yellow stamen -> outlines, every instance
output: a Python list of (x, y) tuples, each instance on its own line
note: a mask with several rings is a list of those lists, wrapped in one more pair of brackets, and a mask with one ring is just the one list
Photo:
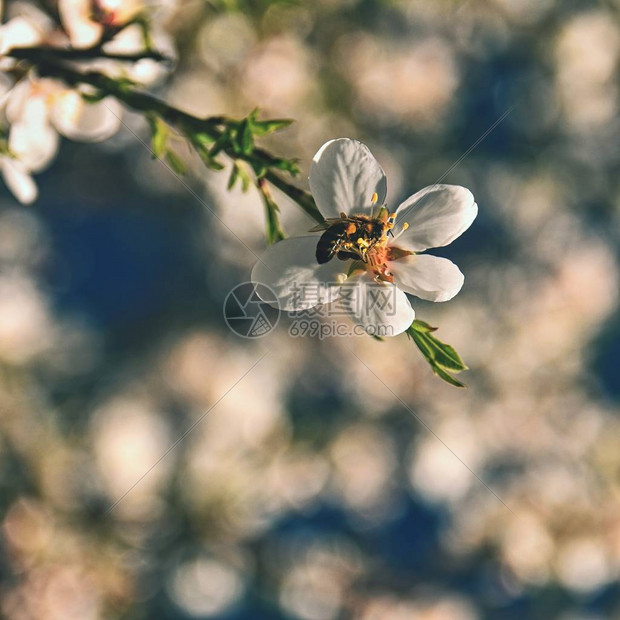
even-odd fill
[(409, 227), (409, 225), (406, 221), (404, 224), (403, 222), (402, 229), (403, 231), (408, 229)]
[(371, 201), (371, 205), (375, 205), (377, 203), (378, 199), (378, 195), (376, 192), (372, 194)]

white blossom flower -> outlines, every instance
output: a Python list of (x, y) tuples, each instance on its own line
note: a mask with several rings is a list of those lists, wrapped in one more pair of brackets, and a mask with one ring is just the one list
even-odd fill
[(35, 24), (30, 20), (23, 16), (17, 16), (8, 21), (0, 26), (0, 55), (4, 56), (12, 49), (16, 47), (31, 47), (39, 44), (43, 41), (45, 33)]
[(56, 154), (60, 140), (59, 134), (74, 140), (93, 142), (102, 141), (112, 136), (120, 128), (122, 109), (120, 103), (111, 97), (96, 103), (89, 103), (76, 91), (53, 79), (44, 79), (31, 75), (16, 83), (3, 98), (4, 114), (8, 125), (8, 151), (1, 155), (0, 170), (8, 187), (20, 202), (29, 203), (36, 199), (37, 193), (36, 186), (30, 175), (34, 172), (40, 172), (48, 166)]
[[(281, 310), (297, 311), (347, 298), (344, 307), (353, 321), (370, 333), (378, 333), (377, 328), (385, 325), (384, 335), (396, 335), (406, 330), (412, 323), (415, 313), (405, 293), (435, 302), (448, 301), (460, 291), (465, 278), (456, 265), (447, 259), (420, 253), (428, 249), (446, 246), (468, 229), (476, 217), (478, 208), (470, 191), (460, 186), (442, 185), (429, 186), (408, 198), (388, 217), (384, 206), (387, 190), (386, 175), (367, 147), (354, 139), (337, 139), (326, 143), (314, 157), (309, 176), (310, 188), (319, 209), (326, 219), (327, 237), (332, 253), (327, 256), (316, 250), (322, 235), (313, 234), (285, 239), (268, 248), (253, 269), (251, 281), (269, 286), (276, 294)], [(391, 299), (390, 304), (373, 303), (378, 290)], [(313, 295), (304, 295), (299, 292), (312, 289)]]
[(72, 47), (78, 49), (85, 49), (96, 45), (102, 37), (104, 29), (104, 25), (93, 18), (94, 3), (90, 0), (59, 0), (58, 5), (59, 14), (62, 25), (68, 36)]
[(22, 162), (8, 155), (0, 155), (0, 172), (7, 186), (16, 198), (23, 204), (30, 204), (37, 198), (38, 192), (37, 187), (29, 171)]
[[(9, 7), (9, 17), (6, 22), (0, 25), (0, 70), (9, 71), (15, 67), (17, 61), (6, 55), (13, 49), (31, 47), (43, 44), (49, 36), (53, 28), (52, 19), (33, 5), (22, 3), (15, 3)], [(0, 4), (0, 15), (3, 9)]]
[[(8, 73), (0, 73), (0, 107), (3, 113), (2, 148), (0, 155), (0, 172), (9, 188), (21, 202), (33, 202), (38, 192), (30, 173), (42, 171), (51, 162), (58, 150), (61, 135), (73, 140), (93, 142), (105, 140), (117, 132), (121, 125), (122, 107), (118, 101), (110, 97), (94, 103), (87, 102), (80, 91), (66, 86), (59, 80), (38, 77), (33, 71), (15, 82), (14, 74), (8, 72), (15, 67), (17, 61), (8, 55), (13, 48), (36, 46), (52, 42), (56, 45), (69, 43), (74, 48), (89, 48), (101, 40), (106, 28), (118, 29), (113, 38), (105, 43), (104, 48), (107, 53), (141, 54), (146, 44), (142, 28), (136, 24), (125, 27), (137, 14), (145, 11), (163, 18), (175, 5), (174, 0), (161, 3), (150, 0), (59, 0), (58, 8), (63, 28), (59, 28), (47, 15), (28, 3), (16, 3), (10, 7), (8, 21), (0, 26), (0, 70)], [(164, 76), (170, 68), (152, 59), (145, 58), (130, 64), (100, 57), (84, 64), (89, 70), (99, 70), (111, 77), (123, 77), (146, 84), (153, 84)], [(155, 28), (149, 33), (159, 46), (172, 56), (173, 48), (170, 37), (160, 28)]]
[[(149, 15), (149, 30), (148, 37), (157, 51), (172, 59), (177, 55), (171, 36), (162, 28), (162, 23), (175, 7), (176, 2), (172, 0), (162, 2), (151, 0), (59, 0), (59, 12), (64, 29), (73, 48), (80, 49), (92, 47), (101, 42), (103, 51), (107, 54), (122, 54), (138, 56), (146, 51), (147, 46), (143, 26), (138, 23), (130, 23), (140, 14)], [(100, 72), (112, 78), (125, 78), (147, 86), (153, 85), (165, 77), (170, 72), (170, 66), (158, 60), (146, 57), (138, 59), (130, 63), (120, 62), (103, 57), (98, 57), (82, 65), (89, 69)], [(103, 36), (110, 30), (114, 35), (109, 41)]]
[(55, 153), (58, 145), (58, 133), (73, 140), (92, 142), (106, 140), (117, 132), (121, 124), (122, 107), (118, 101), (110, 97), (95, 103), (86, 102), (81, 94), (56, 80), (32, 77), (21, 80), (9, 93), (6, 104), (6, 118), (11, 123), (9, 146), (31, 169), (36, 171), (47, 165)]
[[(164, 21), (176, 6), (176, 0), (102, 0), (59, 0), (58, 6), (60, 18), (64, 29), (68, 36), (72, 47), (79, 49), (92, 47), (99, 43), (107, 29), (119, 29), (113, 40), (106, 43), (106, 49), (126, 30), (126, 26), (140, 14), (148, 15), (151, 23), (151, 28), (157, 30), (160, 23)], [(141, 49), (144, 49), (144, 38), (141, 27), (136, 24), (135, 31), (140, 34)], [(130, 52), (114, 45), (115, 52), (125, 51)]]
[(59, 0), (58, 6), (60, 18), (64, 29), (67, 33), (72, 47), (79, 49), (95, 46), (101, 39), (106, 28), (122, 28), (140, 13), (147, 9), (149, 3), (144, 0)]

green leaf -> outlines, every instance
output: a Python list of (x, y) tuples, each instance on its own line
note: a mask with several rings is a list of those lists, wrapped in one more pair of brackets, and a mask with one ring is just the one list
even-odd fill
[(204, 148), (210, 148), (215, 142), (214, 138), (207, 134), (203, 132), (196, 132), (198, 133), (193, 133), (191, 137), (193, 141), (196, 146), (200, 146)]
[[(418, 335), (412, 334), (411, 337), (430, 365), (433, 366), (435, 362), (432, 349), (423, 337)], [(410, 335), (408, 331), (408, 335)]]
[(267, 241), (270, 245), (284, 239), (285, 235), (280, 225), (278, 215), (277, 208), (273, 202), (273, 207), (266, 207), (266, 231)]
[(180, 175), (184, 174), (186, 171), (186, 166), (176, 153), (170, 150), (168, 150), (165, 155), (166, 160), (174, 172)]
[(415, 343), (431, 367), (434, 373), (445, 381), (457, 387), (466, 387), (449, 373), (458, 373), (467, 369), (466, 365), (453, 347), (439, 340), (432, 332), (436, 329), (422, 321), (414, 321), (406, 333)]
[(92, 104), (101, 102), (107, 95), (102, 89), (97, 93), (81, 93), (82, 98), (88, 103)]
[(162, 158), (166, 153), (169, 134), (169, 128), (160, 118), (153, 116), (148, 117), (151, 130), (151, 149), (154, 158)]
[(222, 149), (219, 149), (217, 144), (213, 144), (213, 148), (207, 148), (203, 140), (196, 140), (194, 135), (192, 137), (192, 142), (197, 152), (206, 166), (210, 169), (216, 171), (221, 171), (226, 167), (219, 162), (218, 162), (212, 154), (214, 151), (216, 154)]
[(458, 380), (440, 367), (437, 366), (432, 369), (434, 373), (446, 382), (456, 387), (465, 388), (466, 384), (463, 383)]
[(468, 368), (454, 348), (447, 344), (442, 342), (432, 334), (426, 334), (426, 338), (435, 352), (435, 358), (438, 364), (447, 369), (454, 372), (460, 372), (468, 369)]
[(285, 235), (280, 225), (278, 216), (279, 210), (277, 205), (271, 197), (267, 183), (264, 179), (259, 179), (257, 185), (265, 206), (266, 220), (266, 235), (268, 244), (272, 244), (285, 238)]
[(272, 167), (288, 172), (294, 176), (298, 175), (300, 171), (297, 160), (291, 160), (274, 158), (269, 163), (270, 167)]
[(242, 120), (239, 126), (238, 133), (238, 145), (241, 151), (245, 155), (251, 155), (253, 148), (253, 138), (252, 127), (249, 119), (247, 118)]
[(239, 177), (239, 167), (237, 163), (238, 162), (233, 162), (233, 164), (231, 172), (227, 186), (228, 191), (229, 190), (233, 189)]
[(424, 333), (432, 332), (437, 330), (437, 328), (433, 327), (429, 324), (421, 320), (415, 319), (411, 325), (411, 329)]
[(113, 80), (113, 81), (117, 88), (121, 91), (127, 93), (131, 93), (132, 89), (138, 86), (137, 82), (126, 77), (120, 77)]
[(278, 119), (258, 120), (259, 108), (255, 108), (248, 116), (247, 119), (251, 127), (253, 135), (259, 137), (284, 129), (291, 125), (295, 121), (292, 119)]
[(247, 169), (245, 165), (239, 162), (238, 167), (238, 174), (240, 181), (241, 179), (241, 184), (242, 192), (246, 193), (251, 185), (252, 181), (250, 174)]
[(203, 157), (203, 162), (210, 170), (217, 171), (221, 171), (225, 169), (225, 166), (218, 161), (216, 159), (207, 157)]
[(229, 147), (231, 140), (231, 136), (229, 131), (224, 131), (220, 137), (216, 140), (208, 151), (208, 154), (210, 158), (214, 157), (224, 150)]
[(257, 178), (263, 178), (266, 174), (268, 170), (267, 166), (261, 162), (254, 160), (250, 160), (252, 167)]
[(252, 126), (253, 134), (259, 137), (282, 130), (290, 126), (295, 121), (292, 119), (270, 119), (272, 120), (257, 121), (252, 119)]

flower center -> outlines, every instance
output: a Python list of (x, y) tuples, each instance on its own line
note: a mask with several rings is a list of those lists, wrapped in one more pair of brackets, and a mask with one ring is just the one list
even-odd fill
[(393, 275), (389, 268), (389, 263), (409, 255), (413, 254), (413, 252), (389, 245), (385, 242), (372, 248), (368, 255), (368, 259), (366, 263), (366, 268), (369, 272), (373, 273), (376, 279), (384, 281), (393, 282)]
[(387, 234), (393, 225), (393, 219), (387, 217), (387, 212), (384, 208), (385, 213), (380, 213), (378, 217), (373, 218), (362, 214), (355, 214), (348, 216), (342, 214), (341, 219), (335, 224), (342, 230), (341, 234), (336, 233), (338, 237), (336, 244), (338, 257), (342, 260), (351, 259), (365, 263), (373, 263), (377, 261), (382, 248), (385, 249), (387, 245)]
[[(350, 235), (338, 256), (342, 259), (352, 258), (355, 262), (351, 265), (350, 274), (359, 270), (365, 270), (372, 274), (377, 280), (393, 282), (393, 276), (389, 268), (388, 263), (413, 253), (388, 244), (388, 236), (394, 225), (394, 215), (387, 216), (387, 211), (376, 218), (367, 220), (365, 226), (359, 227), (354, 231), (349, 231)], [(353, 215), (350, 220), (359, 222), (363, 216)], [(404, 224), (403, 231), (408, 227)]]

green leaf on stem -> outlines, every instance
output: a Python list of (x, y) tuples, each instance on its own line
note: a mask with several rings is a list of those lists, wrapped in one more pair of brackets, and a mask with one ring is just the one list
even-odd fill
[(268, 167), (260, 161), (255, 160), (251, 158), (250, 163), (257, 178), (261, 178), (265, 177), (268, 171)]
[(175, 173), (181, 175), (185, 174), (186, 170), (186, 166), (185, 165), (178, 155), (171, 150), (167, 150), (165, 156), (166, 161)]
[(242, 192), (246, 193), (250, 187), (252, 183), (252, 179), (248, 170), (246, 166), (243, 162), (238, 162), (238, 174), (241, 184)]
[(429, 342), (434, 354), (434, 358), (440, 366), (448, 370), (454, 372), (460, 372), (468, 368), (454, 348), (451, 346), (442, 342), (432, 334), (430, 333), (426, 334), (427, 342)]
[(237, 137), (238, 137), (237, 142), (241, 152), (245, 155), (251, 155), (253, 148), (253, 137), (252, 128), (250, 120), (247, 118), (242, 120), (239, 126)]
[(99, 90), (101, 91), (90, 93), (81, 93), (82, 99), (90, 104), (98, 103), (105, 99), (107, 95), (103, 90)]
[(203, 132), (196, 132), (191, 135), (192, 142), (197, 146), (207, 149), (213, 145), (215, 141), (213, 137)]
[(292, 119), (278, 119), (258, 120), (259, 108), (255, 108), (247, 117), (252, 130), (252, 134), (256, 137), (260, 137), (268, 134), (282, 130), (291, 125), (295, 121)]
[(208, 151), (208, 157), (213, 158), (224, 150), (229, 147), (231, 140), (231, 136), (230, 132), (226, 129), (221, 135), (213, 144)]
[(210, 169), (216, 171), (221, 171), (226, 167), (215, 159), (215, 157), (212, 153), (218, 154), (221, 149), (217, 143), (221, 138), (215, 141), (211, 141), (212, 146), (209, 146), (209, 142), (200, 134), (192, 134), (190, 138), (195, 149), (206, 166)]
[(233, 189), (239, 177), (239, 167), (236, 161), (234, 161), (228, 181), (227, 188), (229, 191)]
[(285, 129), (291, 125), (295, 121), (292, 119), (270, 119), (272, 120), (256, 121), (252, 121), (252, 128), (254, 136), (260, 137)]
[(465, 387), (465, 385), (456, 379), (451, 373), (459, 373), (468, 368), (454, 348), (438, 339), (432, 332), (437, 329), (422, 321), (415, 320), (409, 328), (406, 333), (415, 343), (431, 367), (434, 373), (445, 381), (457, 387)]
[(297, 176), (300, 171), (299, 166), (297, 160), (292, 159), (290, 160), (286, 159), (274, 158), (270, 161), (270, 167), (272, 167), (289, 173), (293, 176)]
[(247, 192), (252, 182), (252, 179), (243, 160), (234, 160), (228, 183), (227, 189), (231, 190), (240, 180), (241, 184), (241, 188), (244, 193)]
[(225, 169), (225, 166), (214, 158), (203, 157), (203, 162), (210, 170), (215, 171), (221, 171)]
[(151, 131), (151, 149), (153, 158), (160, 158), (164, 157), (168, 149), (168, 145), (169, 129), (165, 122), (155, 115), (149, 115), (148, 120)]
[(439, 377), (446, 382), (456, 387), (461, 388), (466, 388), (467, 386), (439, 366), (435, 366), (437, 367), (433, 367), (433, 372)]
[(138, 86), (137, 82), (129, 78), (125, 77), (119, 77), (107, 83), (109, 84), (113, 81), (119, 91), (126, 94), (131, 92), (131, 91)]
[(418, 331), (422, 333), (427, 333), (435, 331), (438, 329), (423, 321), (417, 319), (412, 322), (411, 329)]
[(265, 207), (266, 219), (266, 235), (268, 244), (273, 244), (285, 238), (285, 235), (279, 222), (279, 208), (271, 196), (270, 190), (267, 181), (260, 177), (257, 182), (257, 186), (261, 195)]

